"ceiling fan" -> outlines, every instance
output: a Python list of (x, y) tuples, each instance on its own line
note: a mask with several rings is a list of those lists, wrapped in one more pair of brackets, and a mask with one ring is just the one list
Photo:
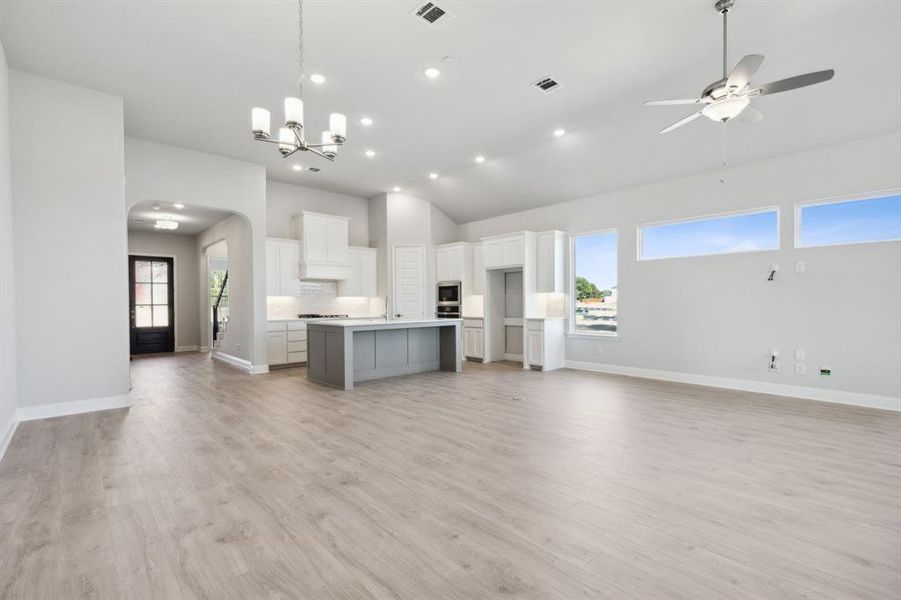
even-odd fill
[(745, 56), (729, 74), (727, 70), (727, 14), (734, 5), (735, 0), (715, 0), (715, 8), (723, 17), (723, 78), (707, 86), (698, 99), (687, 99), (652, 101), (646, 102), (645, 106), (684, 105), (703, 105), (702, 109), (663, 129), (660, 134), (668, 133), (702, 116), (718, 122), (725, 123), (737, 117), (744, 122), (755, 123), (763, 119), (762, 114), (750, 105), (751, 99), (759, 96), (784, 92), (828, 81), (834, 77), (834, 71), (830, 69), (796, 76), (759, 86), (752, 86), (750, 81), (762, 65), (765, 56), (753, 54)]

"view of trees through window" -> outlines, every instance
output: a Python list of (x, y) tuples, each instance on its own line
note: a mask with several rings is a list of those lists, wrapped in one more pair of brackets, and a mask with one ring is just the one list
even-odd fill
[(597, 333), (608, 334), (617, 332), (617, 232), (580, 235), (574, 238), (575, 301), (574, 330), (578, 333)]
[[(210, 269), (210, 307), (214, 306), (219, 295), (227, 271), (224, 270)], [(222, 298), (219, 306), (218, 315), (220, 320), (224, 319), (228, 314), (228, 285), (226, 284), (222, 294)]]

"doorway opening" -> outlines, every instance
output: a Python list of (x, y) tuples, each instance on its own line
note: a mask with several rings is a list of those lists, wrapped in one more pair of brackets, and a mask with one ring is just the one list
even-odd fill
[(206, 248), (208, 291), (207, 318), (209, 339), (207, 340), (209, 348), (215, 353), (220, 349), (227, 334), (230, 317), (229, 310), (229, 270), (228, 247), (224, 239)]

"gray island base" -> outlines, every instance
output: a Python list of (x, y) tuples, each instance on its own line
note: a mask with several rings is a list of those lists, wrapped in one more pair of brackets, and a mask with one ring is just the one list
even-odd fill
[(358, 382), (436, 370), (462, 372), (462, 321), (457, 319), (395, 320), (351, 319), (338, 321), (317, 321), (307, 323), (308, 357), (307, 376), (309, 380), (349, 390)]

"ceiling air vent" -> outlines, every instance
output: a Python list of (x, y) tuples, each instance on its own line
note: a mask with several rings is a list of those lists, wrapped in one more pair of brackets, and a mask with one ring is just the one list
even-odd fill
[(561, 84), (549, 76), (547, 76), (533, 83), (532, 86), (541, 91), (547, 94), (557, 90), (563, 84)]
[(319, 173), (321, 170), (321, 168), (317, 167), (309, 167), (308, 170), (309, 172), (314, 173)]
[(450, 16), (447, 11), (432, 2), (428, 2), (423, 4), (413, 12), (414, 16), (425, 21), (430, 25), (436, 27), (448, 20)]

